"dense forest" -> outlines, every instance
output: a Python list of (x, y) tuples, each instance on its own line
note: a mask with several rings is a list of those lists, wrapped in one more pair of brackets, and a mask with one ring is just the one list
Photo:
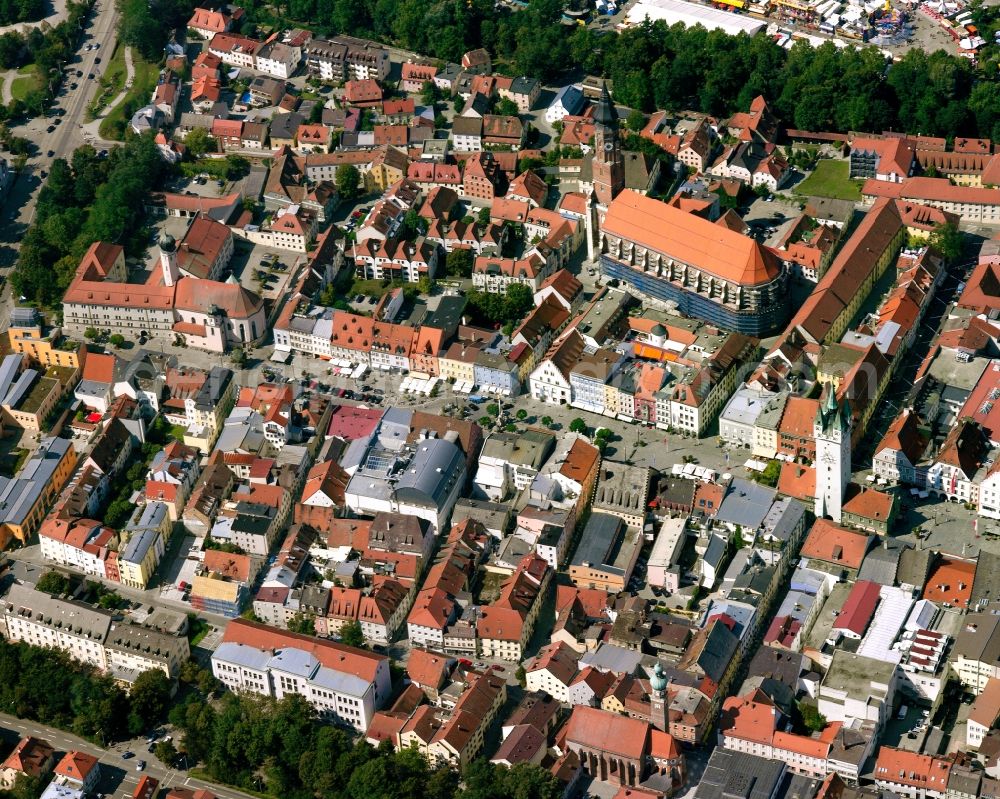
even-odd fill
[(55, 159), (45, 184), (39, 193), (34, 222), (22, 239), (18, 261), (10, 278), (16, 290), (33, 301), (45, 305), (57, 304), (70, 283), (81, 258), (91, 243), (98, 240), (133, 245), (133, 237), (140, 234), (144, 217), (144, 202), (165, 166), (150, 135), (134, 138), (102, 159), (89, 144), (76, 148), (70, 161)]

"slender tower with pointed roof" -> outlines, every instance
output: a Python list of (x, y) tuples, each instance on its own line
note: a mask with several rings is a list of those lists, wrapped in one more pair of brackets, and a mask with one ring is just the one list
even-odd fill
[(618, 115), (605, 81), (602, 85), (601, 95), (595, 108), (594, 119), (595, 124), (594, 151), (592, 162), (592, 178), (593, 188), (590, 200), (590, 212), (588, 216), (588, 253), (591, 258), (595, 257), (597, 238), (600, 226), (611, 202), (625, 188), (624, 158), (621, 148)]
[(821, 402), (814, 421), (814, 436), (816, 447), (815, 473), (816, 477), (815, 494), (815, 514), (817, 518), (828, 517), (839, 524), (842, 519), (842, 502), (851, 474), (851, 414), (847, 397), (838, 402), (833, 384), (826, 384), (825, 395)]

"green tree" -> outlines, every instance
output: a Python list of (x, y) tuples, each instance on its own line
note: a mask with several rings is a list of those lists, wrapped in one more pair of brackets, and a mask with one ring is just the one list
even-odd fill
[(797, 707), (802, 719), (804, 726), (811, 732), (818, 732), (823, 730), (827, 724), (827, 720), (819, 711), (817, 706), (810, 702), (800, 702)]
[(125, 337), (121, 334), (115, 333), (110, 336), (108, 340), (110, 344), (116, 348), (121, 348), (125, 343)]
[(177, 749), (172, 741), (162, 740), (156, 744), (154, 752), (157, 758), (163, 763), (169, 767), (173, 766), (178, 756)]
[(541, 418), (541, 422), (543, 426), (547, 428), (551, 428), (553, 424), (553, 420), (552, 417), (546, 415)]
[(630, 112), (625, 121), (626, 127), (630, 130), (636, 132), (640, 131), (645, 125), (645, 116), (640, 110), (636, 109)]
[(952, 223), (944, 223), (936, 226), (930, 235), (930, 245), (942, 255), (947, 263), (954, 263), (961, 258), (964, 246), (964, 235), (959, 229), (957, 225)]
[(507, 116), (518, 116), (519, 112), (517, 104), (511, 99), (506, 97), (502, 97), (497, 102), (495, 106), (494, 113), (498, 115)]
[(516, 413), (516, 418), (522, 422), (528, 418), (528, 413), (525, 409), (521, 408)]
[(447, 254), (445, 261), (445, 271), (448, 276), (459, 278), (470, 278), (472, 274), (474, 259), (471, 249), (464, 247), (456, 247)]
[(440, 97), (440, 92), (436, 84), (432, 81), (426, 81), (422, 87), (420, 97), (425, 106), (434, 106)]
[(205, 128), (194, 128), (184, 137), (184, 144), (188, 152), (192, 159), (196, 160), (208, 153), (216, 153), (219, 149), (216, 141)]
[(99, 334), (96, 328), (91, 327), (87, 327), (84, 333), (84, 337), (89, 340), (94, 340), (98, 338)]
[(584, 418), (576, 417), (569, 423), (569, 430), (572, 432), (586, 435), (589, 428)]
[(244, 367), (247, 362), (247, 357), (244, 349), (240, 347), (235, 347), (230, 354), (230, 359), (235, 366), (240, 367)]
[(780, 474), (780, 463), (776, 460), (770, 460), (762, 472), (755, 472), (753, 478), (758, 482), (762, 484), (773, 488), (777, 486), (778, 481)]
[(500, 405), (495, 403), (491, 403), (487, 405), (486, 411), (489, 415), (494, 417), (498, 416), (500, 412)]
[(353, 164), (342, 164), (337, 169), (335, 175), (336, 186), (338, 193), (343, 200), (350, 200), (355, 198), (360, 194), (361, 178), (359, 170)]
[(40, 591), (54, 595), (61, 595), (67, 593), (69, 589), (69, 580), (61, 573), (54, 571), (47, 571), (39, 580), (35, 587)]
[(290, 632), (309, 635), (316, 635), (315, 621), (315, 617), (310, 614), (297, 613), (288, 621), (287, 628)]
[(346, 645), (361, 648), (365, 647), (365, 639), (362, 628), (359, 622), (352, 621), (345, 624), (341, 627), (339, 632), (342, 643)]
[(523, 665), (519, 665), (515, 673), (515, 678), (518, 683), (522, 689), (526, 687), (526, 672)]
[(129, 693), (129, 699), (131, 707), (128, 719), (128, 728), (131, 733), (137, 735), (149, 729), (165, 717), (168, 709), (171, 697), (171, 681), (161, 669), (155, 668), (143, 672), (136, 677)]
[(480, 209), (476, 217), (477, 223), (480, 227), (487, 227), (491, 221), (491, 209), (489, 206), (485, 206)]

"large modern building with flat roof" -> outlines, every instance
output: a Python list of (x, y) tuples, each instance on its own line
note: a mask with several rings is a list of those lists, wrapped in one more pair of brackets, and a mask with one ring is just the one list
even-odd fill
[(570, 565), (570, 579), (579, 587), (594, 588), (617, 593), (627, 586), (643, 543), (642, 530), (630, 528), (620, 517), (601, 512), (594, 512), (590, 516)]
[(788, 271), (779, 259), (752, 238), (633, 191), (625, 190), (611, 201), (599, 235), (601, 272), (607, 277), (620, 280), (639, 293), (657, 300), (675, 304), (679, 312), (748, 335), (765, 336), (783, 327), (789, 316), (788, 289)]

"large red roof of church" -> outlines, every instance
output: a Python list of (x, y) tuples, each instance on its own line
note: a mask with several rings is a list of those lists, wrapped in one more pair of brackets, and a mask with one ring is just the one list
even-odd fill
[(625, 190), (610, 203), (602, 228), (608, 233), (696, 267), (709, 274), (742, 285), (760, 285), (775, 279), (782, 271), (778, 260), (755, 240), (725, 227), (630, 190)]

